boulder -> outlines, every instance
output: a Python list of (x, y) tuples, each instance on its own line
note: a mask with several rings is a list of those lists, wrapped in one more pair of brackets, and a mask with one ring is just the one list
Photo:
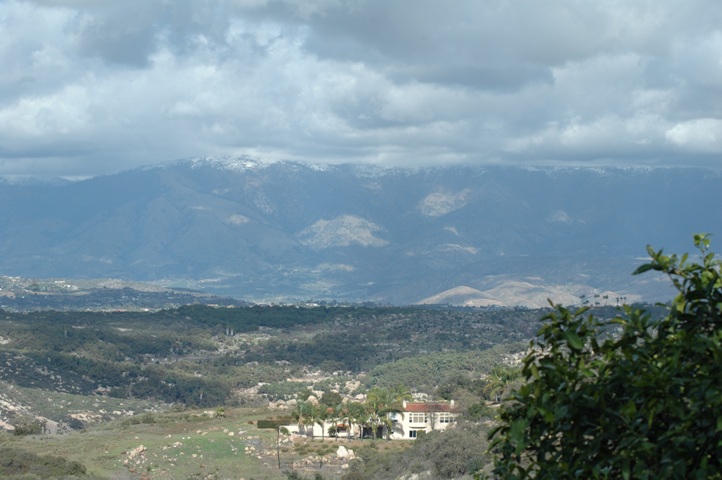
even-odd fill
[(343, 446), (339, 446), (336, 453), (337, 458), (342, 459), (344, 459), (348, 457), (348, 450)]

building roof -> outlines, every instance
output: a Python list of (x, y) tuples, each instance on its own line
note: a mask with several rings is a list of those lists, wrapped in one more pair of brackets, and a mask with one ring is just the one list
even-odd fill
[(404, 402), (403, 407), (403, 412), (418, 412), (422, 413), (437, 412), (443, 412), (458, 413), (459, 409), (455, 406), (453, 401), (448, 403), (446, 402)]

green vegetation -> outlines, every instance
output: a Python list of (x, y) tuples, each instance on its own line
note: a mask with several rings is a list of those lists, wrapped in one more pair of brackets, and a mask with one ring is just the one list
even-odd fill
[[(310, 395), (310, 388), (347, 393), (345, 385), (355, 373), (370, 371), (364, 382), (366, 391), (375, 386), (413, 385), (415, 390), (431, 392), (451, 375), (459, 373), (478, 379), (505, 356), (521, 350), (523, 343), (493, 347), (495, 343), (531, 337), (529, 322), (539, 311), (507, 310), (338, 307), (301, 308), (276, 306), (223, 308), (196, 305), (157, 312), (0, 312), (0, 336), (8, 341), (0, 352), (0, 378), (19, 386), (80, 395), (104, 394), (123, 399), (142, 399), (204, 407), (241, 404), (249, 400), (236, 393), (256, 386), (270, 400), (287, 400)], [(311, 369), (329, 373), (345, 372), (316, 384), (286, 381)]]
[(13, 432), (14, 434), (19, 436), (26, 435), (35, 435), (43, 433), (45, 429), (45, 424), (41, 421), (37, 420), (32, 417), (19, 417), (21, 418), (16, 418), (13, 422), (14, 431)]
[(276, 429), (282, 426), (287, 425), (291, 423), (291, 416), (283, 416), (285, 417), (280, 417), (273, 419), (262, 419), (257, 421), (256, 424), (257, 428), (262, 429)]
[[(290, 420), (297, 424), (301, 432), (311, 429), (316, 425), (324, 426), (327, 422), (331, 424), (328, 432), (322, 431), (322, 440), (328, 434), (336, 437), (344, 436), (341, 431), (345, 432), (346, 438), (350, 440), (352, 427), (357, 426), (356, 431), (360, 434), (365, 427), (371, 430), (374, 441), (380, 432), (385, 431), (388, 439), (393, 425), (391, 414), (402, 412), (402, 401), (412, 401), (412, 396), (410, 390), (403, 386), (398, 386), (392, 389), (377, 387), (371, 388), (364, 403), (344, 400), (337, 392), (324, 393), (320, 402), (304, 401), (298, 402), (291, 412)], [(265, 420), (263, 424), (268, 428), (273, 428), (274, 420)], [(258, 428), (264, 428), (259, 420)], [(292, 423), (287, 420), (286, 424)]]
[[(249, 424), (265, 416), (268, 412), (262, 409), (226, 409), (225, 418), (200, 410), (179, 410), (150, 415), (142, 414), (132, 418), (140, 421), (117, 420), (89, 427), (83, 431), (72, 432), (61, 435), (0, 436), (0, 477), (21, 480), (53, 479), (104, 480), (120, 478), (135, 479), (150, 478), (158, 480), (225, 478), (265, 478), (271, 480), (280, 480), (286, 477), (277, 468), (275, 452), (276, 432), (272, 430), (260, 430)], [(23, 465), (22, 470), (14, 473), (1, 468)]]
[[(0, 436), (7, 446), (31, 454), (46, 454), (81, 463), (94, 477), (111, 478), (134, 469), (130, 478), (214, 478), (240, 471), (248, 478), (285, 478), (282, 471), (299, 468), (303, 478), (315, 478), (314, 468), (324, 467), (319, 473), (325, 478), (340, 478), (342, 471), (334, 451), (342, 444), (381, 453), (405, 451), (411, 446), (409, 442), (372, 442), (350, 438), (350, 430), (337, 425), (367, 424), (372, 417), (377, 427), (388, 421), (386, 413), (398, 409), (399, 400), (410, 394), (390, 395), (400, 382), (414, 387), (414, 391), (438, 396), (437, 387), (447, 385), (447, 394), (464, 405), (485, 405), (486, 374), (520, 352), (533, 327), (527, 323), (540, 315), (539, 311), (466, 309), (338, 307), (302, 308), (291, 306), (218, 308), (197, 305), (153, 312), (73, 312), (39, 311), (23, 313), (0, 311), (0, 400), (0, 420), (17, 427), (16, 434)], [(326, 418), (333, 427), (322, 433), (328, 444), (319, 439), (296, 444), (299, 436), (280, 435), (279, 425), (299, 422), (290, 403), (286, 411), (272, 410), (241, 418), (237, 409), (263, 406), (267, 401), (304, 403), (313, 394), (325, 408), (303, 413), (310, 425)], [(147, 449), (139, 464), (122, 465), (130, 453), (142, 445)], [(371, 416), (365, 404), (350, 397), (367, 393), (375, 407)], [(503, 340), (517, 343), (488, 348)], [(4, 409), (7, 404), (17, 405), (17, 410)], [(276, 455), (280, 456), (282, 468), (278, 468)], [(61, 435), (41, 434), (53, 430)]]
[(431, 478), (440, 479), (468, 478), (489, 463), (488, 445), (485, 439), (487, 431), (484, 426), (472, 423), (461, 423), (456, 428), (420, 435), (414, 442), (405, 442), (407, 446), (403, 451), (394, 450), (390, 452), (372, 448), (362, 448), (358, 450), (360, 461), (353, 463), (351, 471), (343, 478), (353, 480), (389, 480), (430, 471)]
[(496, 346), (488, 349), (480, 350), (475, 349), (458, 352), (437, 352), (407, 357), (394, 362), (380, 365), (370, 371), (366, 382), (367, 386), (378, 386), (391, 387), (398, 384), (413, 385), (416, 390), (429, 392), (453, 379), (463, 378), (468, 379), (475, 378), (479, 379), (487, 374), (496, 366), (503, 363), (506, 358), (509, 362), (513, 354), (519, 354), (525, 351), (528, 345), (522, 342), (516, 342)]
[(636, 274), (652, 270), (666, 274), (678, 292), (665, 316), (659, 319), (642, 310), (627, 307), (622, 315), (610, 320), (602, 320), (584, 309), (573, 312), (560, 306), (544, 317), (544, 324), (523, 363), (522, 373), (527, 382), (512, 395), (513, 400), (501, 410), (501, 425), (493, 433), (493, 449), (497, 456), (493, 473), (495, 478), (512, 479), (632, 478), (641, 479), (722, 478), (722, 377), (719, 370), (722, 357), (722, 264), (709, 249), (709, 237), (697, 234), (695, 242), (701, 256), (699, 263), (648, 248), (651, 261), (638, 269)]
[(86, 474), (86, 469), (81, 463), (73, 461), (68, 461), (62, 458), (55, 456), (40, 455), (13, 448), (0, 448), (0, 476), (3, 478), (12, 478), (19, 477), (31, 479), (32, 478), (74, 478), (91, 479)]
[[(17, 435), (0, 436), (8, 447), (30, 454), (46, 454), (82, 464), (92, 476), (108, 478), (129, 474), (129, 478), (229, 478), (241, 472), (245, 478), (286, 478), (285, 470), (299, 478), (395, 478), (410, 472), (440, 478), (465, 478), (489, 462), (485, 438), (504, 398), (523, 381), (518, 365), (542, 316), (553, 314), (552, 310), (435, 308), (299, 307), (292, 306), (218, 307), (194, 305), (154, 312), (0, 312), (0, 401), (0, 420), (15, 426)], [(349, 425), (367, 426), (366, 435), (379, 438), (404, 400), (411, 399), (411, 390), (397, 387), (404, 384), (432, 399), (454, 400), (471, 422), (445, 431), (418, 436), (416, 441), (387, 442), (353, 439)], [(307, 427), (324, 423), (329, 427), (318, 439), (284, 433), (282, 426), (294, 423)], [(355, 449), (357, 460), (338, 460), (335, 453), (340, 444)], [(611, 322), (618, 310), (600, 306), (593, 311), (600, 321)], [(145, 452), (130, 460), (130, 455), (142, 446)], [(319, 400), (319, 408), (307, 399), (312, 395)], [(272, 402), (274, 409), (255, 410)], [(16, 410), (3, 409), (10, 403), (19, 406)], [(61, 435), (41, 434), (52, 429)]]

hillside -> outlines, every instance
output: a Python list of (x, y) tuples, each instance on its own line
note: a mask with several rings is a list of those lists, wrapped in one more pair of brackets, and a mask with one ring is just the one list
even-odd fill
[(722, 233), (722, 176), (716, 171), (693, 169), (549, 169), (452, 167), (428, 169), (386, 169), (345, 165), (317, 167), (291, 163), (259, 164), (242, 159), (202, 159), (170, 163), (77, 182), (13, 183), (0, 181), (0, 273), (33, 278), (114, 278), (201, 290), (250, 301), (281, 302), (313, 299), (403, 304), (436, 302), (475, 305), (546, 305), (546, 297), (567, 303), (583, 295), (655, 300), (668, 297), (669, 290), (652, 277), (642, 280), (630, 276), (648, 244), (674, 251), (686, 250), (692, 232)]
[[(308, 387), (310, 383), (287, 383), (289, 378), (304, 377), (309, 372), (342, 375), (328, 384), (344, 383), (342, 377), (367, 373), (374, 383), (402, 382), (414, 386), (415, 390), (431, 393), (446, 376), (430, 378), (418, 367), (389, 375), (375, 372), (377, 366), (425, 354), (430, 365), (433, 355), (462, 355), (454, 361), (461, 362), (448, 376), (470, 370), (462, 365), (491, 365), (501, 360), (479, 353), (500, 345), (526, 340), (535, 332), (539, 310), (502, 310), (338, 307), (212, 307), (195, 305), (154, 312), (66, 312), (52, 311), (13, 313), (0, 311), (0, 381), (6, 385), (0, 398), (0, 419), (7, 424), (19, 415), (36, 414), (67, 428), (70, 413), (83, 413), (63, 406), (73, 396), (90, 396), (103, 402), (105, 410), (138, 411), (129, 404), (121, 408), (115, 399), (124, 398), (166, 404), (207, 407), (258, 402), (255, 389), (264, 384), (284, 383), (265, 392), (272, 399), (283, 398)], [(50, 392), (65, 395), (65, 399), (48, 398)], [(465, 354), (476, 360), (461, 360)], [(8, 408), (14, 397), (16, 408)]]
[[(429, 442), (459, 442), (456, 450), (475, 445), (462, 460), (477, 469), (485, 464), (483, 440), (494, 410), (486, 402), (498, 402), (499, 388), (510, 388), (511, 380), (500, 384), (497, 372), (512, 372), (547, 310), (486, 308), (265, 306), (221, 307), (193, 305), (153, 312), (61, 311), (0, 312), (0, 477), (36, 472), (40, 478), (63, 478), (46, 472), (88, 472), (78, 478), (175, 479), (286, 478), (277, 461), (310, 479), (320, 471), (324, 478), (341, 478), (350, 462), (335, 455), (340, 443), (356, 450), (365, 469), (391, 460), (399, 471), (412, 471), (431, 457), (423, 452), (427, 443), (399, 442), (348, 441), (337, 438), (316, 439), (297, 435), (280, 438), (275, 429), (261, 429), (263, 422), (290, 422), (295, 406), (311, 396), (334, 404), (365, 401), (371, 390), (407, 386), (417, 399), (454, 399), (472, 422), (443, 437), (429, 437)], [(619, 312), (615, 307), (595, 307), (597, 318), (609, 318)], [(366, 478), (382, 478), (371, 471)]]
[[(89, 478), (165, 479), (184, 478), (286, 478), (277, 465), (276, 431), (261, 429), (258, 420), (283, 417), (287, 423), (294, 405), (311, 395), (358, 401), (372, 388), (405, 385), (422, 398), (435, 395), (453, 395), (460, 405), (479, 404), (483, 379), (495, 366), (509, 363), (524, 349), (541, 312), (522, 309), (477, 309), (326, 307), (212, 307), (195, 305), (153, 312), (66, 312), (50, 311), (17, 313), (0, 311), (0, 446), (0, 476), (20, 475), (24, 469), (52, 466), (53, 471), (87, 471)], [(341, 440), (329, 439), (328, 443), (296, 436), (284, 439), (282, 457), (287, 469), (322, 472), (325, 478), (340, 478), (344, 462), (334, 456)], [(359, 452), (380, 447), (356, 440), (350, 446)], [(405, 450), (409, 444), (380, 449)]]
[(12, 311), (54, 310), (154, 310), (194, 304), (229, 305), (247, 305), (246, 302), (187, 289), (173, 289), (141, 282), (123, 281), (115, 279), (44, 279), (0, 276), (0, 309)]

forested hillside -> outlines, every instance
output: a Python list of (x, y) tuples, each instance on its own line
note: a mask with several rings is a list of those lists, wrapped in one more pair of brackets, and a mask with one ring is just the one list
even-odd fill
[[(187, 405), (210, 406), (249, 401), (234, 394), (240, 389), (254, 387), (260, 382), (281, 382), (310, 370), (351, 376), (364, 372), (368, 382), (402, 382), (415, 389), (429, 392), (447, 376), (466, 370), (470, 373), (480, 365), (463, 367), (463, 359), (474, 357), (495, 345), (519, 342), (533, 335), (539, 311), (522, 309), (513, 310), (332, 307), (301, 308), (292, 306), (214, 307), (196, 305), (155, 312), (64, 312), (51, 311), (22, 313), (3, 312), (0, 324), (4, 368), (0, 369), (0, 378), (23, 387), (41, 388), (85, 395), (99, 393), (125, 398), (142, 398)], [(446, 361), (448, 372), (431, 377), (418, 369), (404, 369), (403, 373), (388, 372), (388, 364), (424, 354), (428, 365), (435, 358), (458, 358)], [(502, 360), (487, 358), (489, 368)]]

